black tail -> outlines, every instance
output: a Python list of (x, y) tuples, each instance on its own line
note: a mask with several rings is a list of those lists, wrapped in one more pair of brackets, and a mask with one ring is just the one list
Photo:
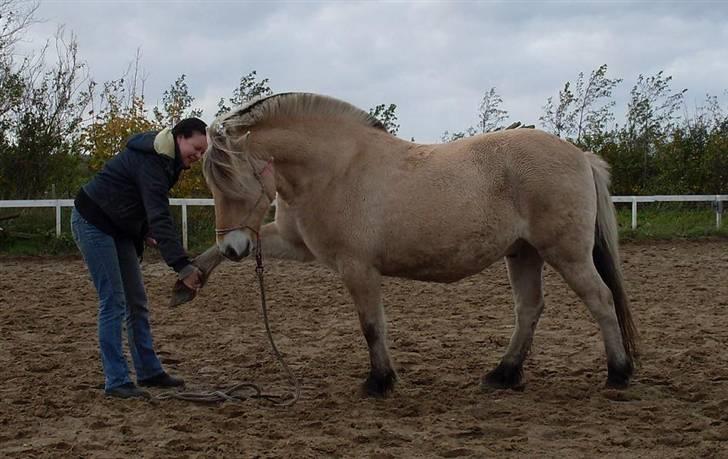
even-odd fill
[(637, 343), (638, 339), (638, 332), (630, 311), (629, 302), (624, 289), (624, 284), (621, 271), (618, 247), (618, 235), (615, 211), (608, 192), (609, 178), (608, 164), (593, 153), (586, 152), (591, 164), (596, 186), (597, 198), (597, 218), (595, 232), (595, 244), (593, 250), (593, 261), (602, 279), (611, 291), (625, 351), (630, 361), (634, 362), (638, 355)]

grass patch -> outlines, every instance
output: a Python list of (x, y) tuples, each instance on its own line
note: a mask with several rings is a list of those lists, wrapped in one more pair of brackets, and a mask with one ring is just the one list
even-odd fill
[(728, 216), (724, 211), (721, 228), (716, 228), (716, 214), (711, 203), (639, 203), (637, 209), (637, 229), (631, 229), (631, 203), (617, 203), (617, 214), (621, 240), (659, 240), (680, 238), (685, 239), (697, 239), (705, 237), (728, 237)]
[(56, 238), (55, 208), (0, 209), (0, 217), (18, 214), (18, 217), (7, 220), (0, 220), (0, 254), (29, 256), (48, 255), (68, 255), (78, 252), (71, 233), (70, 223), (71, 207), (63, 207), (61, 211), (61, 236)]
[[(634, 231), (631, 227), (631, 205), (627, 203), (617, 203), (617, 214), (621, 240), (630, 240), (697, 239), (705, 237), (728, 237), (728, 213), (724, 213), (722, 227), (718, 230), (715, 225), (715, 212), (710, 203), (639, 203), (638, 208), (638, 226)], [(6, 220), (0, 220), (0, 254), (28, 256), (77, 254), (78, 250), (73, 240), (70, 227), (71, 207), (62, 207), (61, 236), (56, 238), (55, 221), (55, 209), (49, 208), (0, 209), (0, 217), (19, 214), (17, 218)], [(188, 240), (189, 252), (193, 255), (201, 253), (215, 242), (214, 208), (210, 206), (188, 206)], [(172, 206), (171, 211), (181, 239), (181, 206)], [(274, 215), (272, 210), (265, 220), (270, 222)]]
[[(16, 218), (5, 220), (0, 220), (0, 254), (14, 256), (69, 255), (79, 253), (72, 236), (70, 221), (72, 207), (63, 207), (61, 211), (61, 236), (56, 238), (55, 208), (0, 209), (0, 217), (19, 214)], [(201, 253), (215, 243), (214, 207), (210, 206), (187, 206), (188, 226), (188, 246), (190, 254), (194, 256)], [(181, 206), (171, 206), (171, 212), (177, 228), (180, 241), (182, 238), (182, 213)], [(271, 211), (266, 218), (265, 222), (272, 221), (275, 212)], [(147, 249), (147, 255), (154, 256), (155, 249)]]

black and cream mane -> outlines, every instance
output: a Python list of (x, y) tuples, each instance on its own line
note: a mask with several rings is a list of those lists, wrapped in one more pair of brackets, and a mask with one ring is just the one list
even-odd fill
[(248, 153), (241, 148), (248, 130), (258, 124), (278, 118), (305, 118), (308, 114), (320, 117), (329, 117), (335, 120), (349, 119), (367, 126), (386, 131), (385, 126), (377, 119), (368, 113), (346, 102), (330, 97), (309, 93), (282, 93), (258, 98), (217, 117), (208, 129), (210, 144), (203, 163), (203, 172), (209, 187), (213, 186), (229, 197), (246, 200), (255, 190), (256, 184), (248, 180), (253, 172)]

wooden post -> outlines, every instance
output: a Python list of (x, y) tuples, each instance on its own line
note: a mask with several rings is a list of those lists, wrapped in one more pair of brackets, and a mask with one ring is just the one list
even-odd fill
[(61, 236), (61, 204), (60, 200), (56, 200), (55, 204), (56, 224), (56, 236), (59, 237)]
[(720, 199), (720, 195), (716, 195), (716, 229), (720, 229), (721, 225), (722, 214), (723, 208), (723, 203)]
[(183, 246), (186, 251), (188, 248), (188, 239), (187, 216), (187, 205), (183, 203), (181, 207), (182, 207), (182, 226)]

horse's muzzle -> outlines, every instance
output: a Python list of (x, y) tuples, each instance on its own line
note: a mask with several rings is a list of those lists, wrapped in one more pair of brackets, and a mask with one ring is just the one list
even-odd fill
[(250, 252), (250, 243), (249, 240), (242, 252), (238, 252), (232, 245), (228, 245), (225, 250), (221, 250), (222, 254), (229, 260), (237, 262), (248, 256)]

